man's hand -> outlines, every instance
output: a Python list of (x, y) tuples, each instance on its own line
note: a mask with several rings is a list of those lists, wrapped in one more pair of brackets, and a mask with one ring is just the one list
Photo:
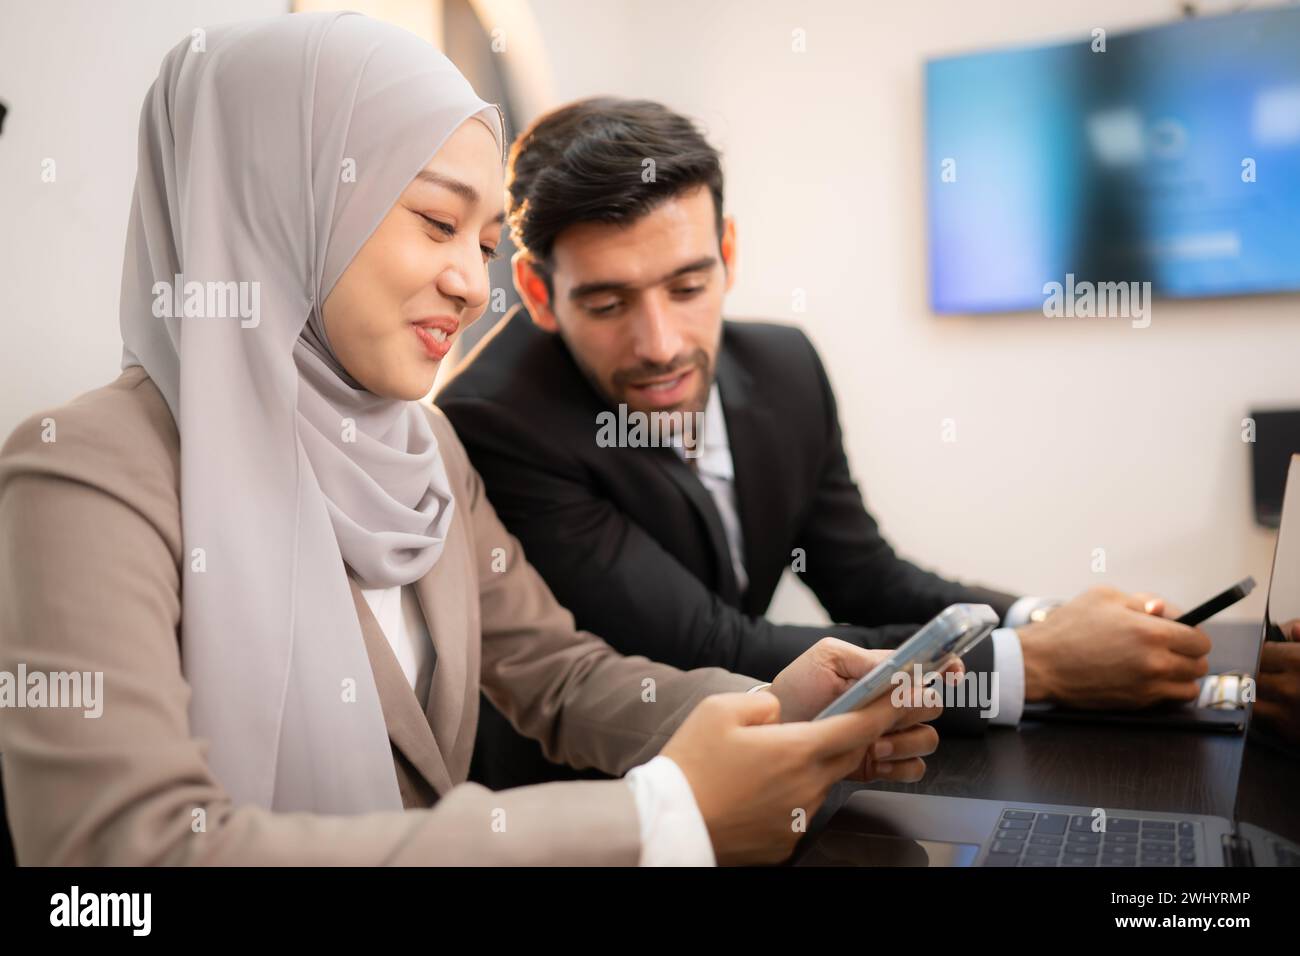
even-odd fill
[[(932, 752), (937, 738), (931, 728), (916, 726), (939, 716), (939, 707), (894, 706), (891, 693), (856, 711), (824, 720), (781, 723), (782, 703), (775, 694), (764, 691), (748, 694), (720, 694), (705, 699), (691, 713), (661, 751), (676, 762), (686, 776), (707, 827), (720, 864), (776, 862), (787, 858), (834, 783), (849, 776), (858, 780), (877, 773), (881, 763), (890, 762), (897, 768), (887, 779), (913, 781), (924, 771), (923, 755)], [(798, 690), (791, 704), (818, 711), (878, 661), (881, 655), (845, 644), (852, 652), (808, 659), (782, 683), (782, 692)], [(847, 671), (822, 687), (824, 700), (811, 688), (826, 678), (815, 676), (818, 669)], [(892, 752), (877, 759), (868, 755), (871, 748), (889, 739)]]
[(1300, 621), (1292, 621), (1282, 626), (1288, 633), (1289, 642), (1267, 641), (1262, 646), (1254, 715), (1262, 724), (1293, 743), (1300, 744), (1300, 642)]
[(1095, 587), (1055, 609), (1045, 621), (1018, 629), (1024, 656), (1026, 701), (1050, 700), (1073, 707), (1135, 709), (1166, 701), (1195, 700), (1199, 692), (1197, 680), (1208, 672), (1209, 637), (1202, 631), (1165, 618), (1176, 613), (1160, 599), (1144, 594), (1128, 594), (1106, 587)]

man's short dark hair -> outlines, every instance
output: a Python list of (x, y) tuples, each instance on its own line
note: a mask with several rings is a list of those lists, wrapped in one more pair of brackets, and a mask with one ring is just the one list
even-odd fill
[(511, 149), (507, 178), (509, 197), (508, 218), (516, 246), (530, 254), (549, 285), (552, 250), (557, 237), (568, 227), (587, 221), (619, 225), (632, 223), (666, 201), (703, 185), (712, 193), (719, 239), (723, 230), (723, 177), (719, 155), (691, 120), (654, 101), (599, 97), (577, 101), (540, 116), (516, 141)]

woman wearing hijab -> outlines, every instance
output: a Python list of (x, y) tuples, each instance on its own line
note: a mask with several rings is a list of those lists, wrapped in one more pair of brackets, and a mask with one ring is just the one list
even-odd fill
[[(98, 714), (32, 698), (0, 715), (5, 794), (19, 863), (703, 863), (779, 859), (792, 849), (791, 809), (812, 813), (836, 778), (916, 779), (935, 744), (931, 709), (876, 706), (824, 722), (805, 721), (877, 660), (876, 654), (824, 641), (759, 694), (756, 681), (714, 668), (685, 672), (620, 654), (573, 626), (497, 519), (448, 422), (422, 402), (455, 333), (481, 314), (489, 294), (486, 265), (502, 232), (502, 121), (439, 52), (399, 29), (356, 15), (310, 13), (212, 29), (204, 49), (173, 48), (145, 100), (122, 283), (123, 372), (113, 383), (21, 424), (0, 453), (0, 669), (99, 687)], [(550, 758), (628, 778), (492, 792), (466, 781), (481, 688), (523, 733), (541, 740)]]

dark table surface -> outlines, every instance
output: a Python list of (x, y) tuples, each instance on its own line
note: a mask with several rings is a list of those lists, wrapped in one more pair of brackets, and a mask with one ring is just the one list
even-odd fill
[[(1241, 776), (1240, 819), (1260, 825), (1295, 840), (1300, 839), (1300, 756), (1268, 744), (1256, 730), (1246, 735), (1194, 730), (1083, 723), (1040, 722), (1026, 717), (1017, 728), (993, 727), (982, 737), (943, 736), (938, 752), (927, 759), (928, 773), (918, 784), (871, 783), (870, 789), (1025, 802), (1203, 814), (1233, 818)], [(1210, 623), (1204, 626), (1214, 642), (1210, 670), (1244, 669), (1254, 674), (1261, 632), (1259, 623)], [(815, 830), (859, 785), (843, 783), (834, 789), (810, 830)]]

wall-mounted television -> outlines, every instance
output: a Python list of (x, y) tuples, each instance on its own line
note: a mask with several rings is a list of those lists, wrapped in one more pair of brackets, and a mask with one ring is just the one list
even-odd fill
[(1050, 282), (1150, 282), (1152, 295), (1166, 297), (1223, 296), (1300, 290), (1300, 7), (1291, 6), (1199, 19), (1134, 32), (1085, 36), (1076, 42), (945, 57), (928, 61), (925, 68), (926, 171), (931, 305), (937, 313), (965, 313), (1042, 309)]

